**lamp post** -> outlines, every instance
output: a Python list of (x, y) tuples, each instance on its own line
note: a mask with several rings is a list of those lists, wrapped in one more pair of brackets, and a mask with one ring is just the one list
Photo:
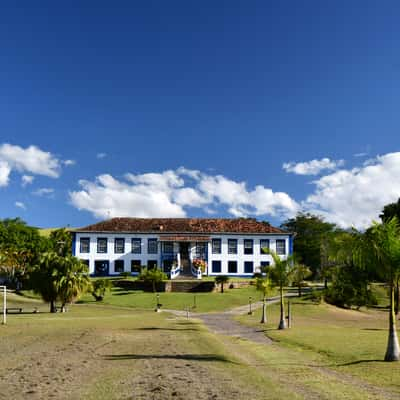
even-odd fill
[(159, 295), (157, 292), (156, 297), (156, 307), (155, 312), (159, 312), (160, 310)]
[(253, 314), (252, 309), (252, 298), (253, 297), (249, 296), (249, 310), (248, 315), (252, 315)]

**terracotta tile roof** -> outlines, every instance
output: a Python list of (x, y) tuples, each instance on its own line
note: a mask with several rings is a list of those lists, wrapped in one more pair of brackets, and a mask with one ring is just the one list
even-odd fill
[(265, 222), (261, 222), (251, 218), (224, 219), (222, 218), (114, 218), (75, 230), (75, 232), (129, 232), (152, 233), (190, 233), (194, 234), (227, 233), (252, 233), (287, 234), (287, 232), (272, 226)]

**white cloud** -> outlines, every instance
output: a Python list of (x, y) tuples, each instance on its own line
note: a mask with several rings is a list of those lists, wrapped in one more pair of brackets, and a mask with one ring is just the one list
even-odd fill
[(33, 174), (43, 175), (55, 178), (59, 177), (60, 171), (60, 161), (50, 153), (43, 151), (37, 147), (32, 145), (26, 148), (5, 143), (5, 144), (0, 145), (0, 160), (7, 163), (10, 168), (22, 172), (29, 172)]
[(193, 207), (201, 208), (207, 213), (214, 213), (216, 207), (223, 207), (234, 216), (263, 215), (282, 216), (293, 216), (299, 209), (299, 205), (285, 193), (273, 191), (260, 185), (251, 190), (247, 189), (245, 182), (236, 182), (221, 175), (214, 176), (181, 167), (176, 170), (168, 170), (160, 173), (126, 174), (123, 182), (107, 174), (98, 176), (94, 182), (84, 180), (79, 182), (82, 190), (70, 192), (70, 197), (72, 204), (79, 209), (89, 211), (97, 217), (104, 218), (111, 216), (154, 217), (186, 217), (186, 207)]
[(9, 182), (9, 177), (11, 170), (11, 169), (8, 163), (4, 161), (0, 160), (0, 187), (3, 186), (7, 186)]
[(28, 175), (23, 175), (21, 178), (21, 186), (24, 187), (28, 185), (33, 183), (34, 179), (34, 176)]
[(98, 159), (102, 159), (106, 157), (107, 155), (106, 153), (102, 152), (101, 153), (97, 153), (96, 156)]
[(52, 198), (54, 195), (55, 190), (52, 188), (40, 188), (33, 192), (32, 193), (37, 196), (46, 197)]
[(16, 201), (15, 204), (15, 206), (24, 210), (26, 210), (26, 207), (24, 203), (19, 201)]
[(75, 160), (67, 159), (68, 160), (64, 160), (62, 161), (63, 165), (68, 166), (72, 166), (76, 164), (76, 161)]
[(361, 229), (369, 226), (372, 220), (378, 220), (380, 212), (386, 204), (397, 201), (400, 196), (400, 151), (376, 157), (374, 163), (370, 163), (361, 167), (348, 170), (341, 170), (322, 177), (314, 182), (316, 189), (314, 193), (308, 196), (306, 200), (302, 205), (308, 211), (322, 215), (328, 220), (344, 227), (354, 226)]
[(344, 160), (331, 160), (328, 158), (323, 158), (319, 160), (315, 159), (310, 161), (297, 163), (292, 162), (284, 163), (282, 167), (285, 171), (289, 173), (293, 173), (299, 175), (318, 175), (321, 171), (326, 170), (334, 170), (339, 167), (344, 165)]

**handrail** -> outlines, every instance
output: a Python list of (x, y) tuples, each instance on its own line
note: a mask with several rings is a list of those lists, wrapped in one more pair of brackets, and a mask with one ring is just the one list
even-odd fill
[(174, 268), (171, 268), (170, 273), (170, 278), (171, 280), (174, 279), (180, 275), (181, 269), (179, 265)]
[(202, 273), (201, 268), (196, 269), (196, 267), (195, 269), (191, 263), (191, 269), (192, 275), (196, 277), (198, 279), (202, 279)]

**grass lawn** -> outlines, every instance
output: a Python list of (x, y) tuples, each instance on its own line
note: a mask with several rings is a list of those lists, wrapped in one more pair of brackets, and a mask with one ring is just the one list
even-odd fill
[[(176, 317), (170, 314), (151, 311), (154, 305), (139, 307), (139, 303), (153, 294), (134, 292), (118, 296), (118, 291), (107, 297), (110, 302), (116, 301), (115, 305), (92, 303), (73, 305), (67, 314), (48, 314), (48, 306), (37, 300), (10, 294), (8, 305), (21, 307), (28, 312), (37, 306), (41, 311), (37, 314), (8, 315), (7, 326), (0, 326), (0, 383), (7, 398), (18, 399), (157, 399), (264, 399), (354, 399), (400, 399), (400, 363), (382, 363), (387, 341), (387, 313), (381, 310), (355, 311), (339, 309), (325, 304), (318, 305), (293, 299), (293, 329), (278, 332), (278, 305), (268, 307), (269, 323), (265, 326), (259, 325), (260, 309), (251, 316), (245, 315), (235, 317), (243, 323), (262, 330), (273, 340), (272, 344), (261, 344), (229, 336), (211, 334), (199, 320)], [(223, 307), (213, 305), (219, 298), (230, 309), (229, 300), (246, 303), (253, 288), (231, 290), (224, 294), (216, 293), (201, 294), (201, 307), (213, 309)], [(171, 294), (170, 309), (191, 294), (162, 293), (160, 300), (164, 303), (163, 297)], [(119, 298), (138, 300), (125, 308)]]
[[(254, 285), (239, 289), (225, 289), (223, 294), (219, 292), (207, 293), (170, 293), (164, 292), (159, 294), (161, 303), (163, 309), (185, 310), (188, 306), (192, 312), (206, 312), (221, 311), (238, 306), (248, 304), (250, 295), (255, 300), (261, 299), (261, 294), (255, 290)], [(139, 291), (127, 290), (120, 288), (113, 288), (112, 291), (107, 293), (101, 304), (108, 304), (108, 305), (129, 307), (137, 309), (150, 310), (154, 309), (156, 304), (156, 294), (147, 292)], [(91, 295), (87, 294), (81, 300), (82, 303), (93, 303), (94, 299)]]
[[(269, 307), (267, 313), (270, 322), (264, 328), (267, 335), (277, 344), (275, 357), (268, 350), (265, 354), (265, 360), (270, 368), (274, 369), (281, 373), (300, 375), (304, 379), (308, 379), (315, 375), (315, 370), (327, 374), (339, 374), (338, 377), (347, 376), (356, 381), (358, 386), (365, 386), (369, 384), (394, 391), (400, 399), (400, 362), (391, 363), (383, 362), (387, 342), (388, 312), (381, 310), (364, 310), (360, 311), (340, 309), (326, 304), (316, 305), (312, 303), (292, 300), (293, 328), (282, 331), (276, 330), (279, 319), (279, 308), (277, 304)], [(259, 309), (253, 316), (241, 316), (237, 318), (243, 323), (258, 326), (261, 314)], [(315, 366), (310, 368), (306, 365)]]

